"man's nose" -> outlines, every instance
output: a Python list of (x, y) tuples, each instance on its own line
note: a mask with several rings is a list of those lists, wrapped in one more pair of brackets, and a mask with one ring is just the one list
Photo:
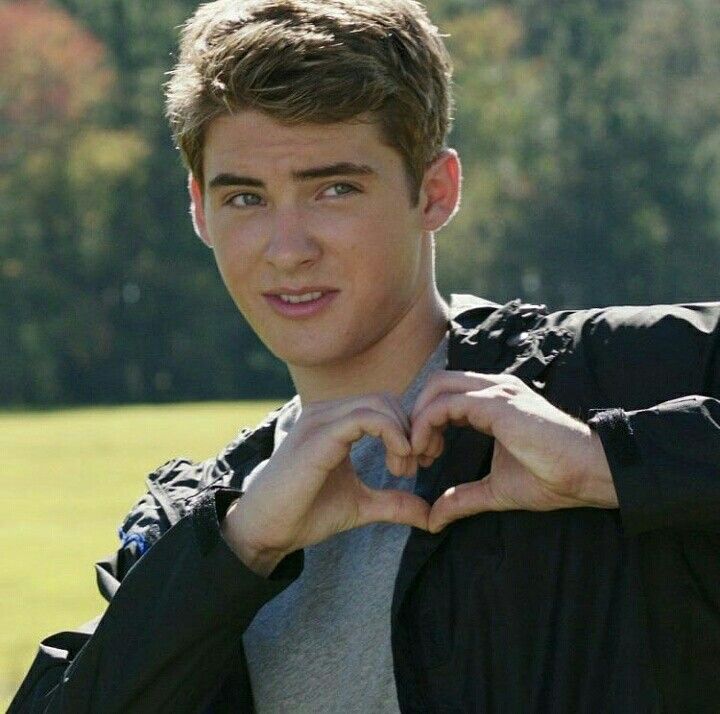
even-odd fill
[(277, 212), (271, 225), (265, 252), (265, 259), (278, 269), (288, 273), (303, 267), (307, 267), (317, 261), (321, 254), (320, 246), (307, 229), (304, 221), (300, 212), (293, 209), (288, 209)]

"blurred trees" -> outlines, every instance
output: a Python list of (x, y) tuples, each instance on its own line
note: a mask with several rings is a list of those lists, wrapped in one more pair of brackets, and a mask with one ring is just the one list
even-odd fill
[[(720, 250), (717, 136), (720, 129), (720, 6), (712, 0), (578, 1), (552, 5), (538, 0), (497, 3), (478, 13), (456, 14), (446, 26), (454, 54), (458, 59), (460, 100), (455, 141), (465, 159), (470, 211), (439, 240), (443, 286), (462, 286), (502, 300), (517, 295), (562, 306), (719, 299)], [(513, 44), (484, 43), (490, 57), (480, 54), (474, 38), (493, 31), (500, 15), (505, 34), (513, 27)], [(483, 76), (497, 76), (496, 91), (481, 86)], [(469, 20), (479, 26), (469, 32)]]
[(102, 280), (103, 264), (97, 258), (112, 240), (110, 216), (113, 204), (112, 187), (135, 168), (135, 158), (146, 150), (134, 134), (102, 130), (98, 121), (113, 81), (104, 46), (63, 11), (36, 2), (10, 3), (0, 5), (0, 244), (2, 252), (0, 292), (5, 309), (0, 316), (4, 376), (0, 393), (3, 401), (52, 401), (62, 396), (62, 372), (65, 362), (90, 362), (102, 348), (102, 336), (112, 329), (93, 308), (92, 284)]
[[(178, 26), (193, 9), (193, 2), (157, 2), (149, 6), (124, 0), (48, 2), (23, 0), (0, 4), (0, 60), (7, 68), (0, 78), (0, 116), (2, 139), (0, 178), (0, 336), (4, 379), (0, 381), (0, 403), (63, 403), (212, 398), (274, 394), (289, 390), (285, 369), (267, 354), (240, 318), (220, 283), (211, 254), (194, 239), (187, 213), (185, 178), (163, 118), (162, 86)], [(57, 111), (52, 110), (58, 96), (65, 102)]]
[[(197, 6), (189, 0), (157, 0), (151, 4), (119, 0), (0, 0), (0, 365), (0, 404), (33, 404), (239, 397), (287, 393), (290, 388), (284, 369), (258, 343), (224, 292), (210, 253), (193, 237), (187, 213), (183, 172), (163, 120), (161, 86), (172, 63), (177, 27)], [(558, 308), (603, 304), (720, 299), (720, 7), (716, 0), (572, 0), (554, 5), (543, 0), (427, 0), (432, 16), (445, 32), (456, 63), (457, 117), (451, 143), (460, 149), (465, 169), (464, 208), (438, 241), (440, 283), (445, 292), (473, 291), (500, 302), (519, 295)]]

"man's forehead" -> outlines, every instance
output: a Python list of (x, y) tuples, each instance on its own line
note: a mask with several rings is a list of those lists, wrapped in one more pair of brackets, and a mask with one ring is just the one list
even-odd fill
[(265, 171), (286, 174), (294, 178), (303, 173), (329, 166), (362, 166), (368, 169), (365, 173), (379, 173), (383, 164), (389, 160), (388, 152), (395, 153), (381, 141), (377, 126), (368, 120), (330, 124), (284, 124), (258, 112), (241, 112), (216, 118), (209, 126), (206, 134), (204, 156), (208, 179), (212, 179), (211, 174), (230, 172), (249, 174)]
[(207, 127), (205, 134), (206, 143), (216, 141), (244, 144), (251, 143), (259, 143), (261, 147), (271, 148), (275, 146), (314, 146), (333, 145), (339, 142), (343, 143), (364, 142), (372, 139), (381, 140), (380, 123), (370, 116), (361, 116), (349, 121), (323, 124), (319, 123), (294, 123), (282, 122), (264, 113), (252, 110), (246, 110), (231, 114), (224, 114), (212, 120)]

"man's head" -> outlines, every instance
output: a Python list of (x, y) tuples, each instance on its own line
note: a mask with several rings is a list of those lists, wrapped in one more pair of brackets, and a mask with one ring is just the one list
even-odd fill
[[(419, 4), (409, 0), (222, 0), (202, 6), (184, 29), (180, 62), (168, 87), (168, 110), (175, 134), (190, 170), (192, 212), (197, 233), (213, 250), (223, 279), (238, 308), (270, 350), (289, 365), (299, 391), (328, 394), (346, 388), (349, 376), (379, 371), (377, 353), (383, 354), (411, 370), (445, 327), (444, 307), (434, 282), (433, 234), (453, 216), (459, 202), (460, 166), (456, 152), (444, 146), (450, 119), (450, 65), (444, 45)], [(306, 386), (322, 373), (328, 379), (325, 390)]]
[(443, 150), (451, 122), (452, 99), (450, 91), (451, 63), (443, 43), (421, 5), (411, 0), (219, 0), (201, 6), (185, 26), (181, 39), (180, 58), (167, 87), (167, 111), (175, 139), (192, 174), (204, 188), (204, 144), (208, 126), (217, 116), (249, 109), (261, 111), (276, 120), (290, 124), (334, 124), (370, 114), (379, 124), (383, 141), (400, 153), (407, 173), (412, 203), (416, 203), (425, 169)]

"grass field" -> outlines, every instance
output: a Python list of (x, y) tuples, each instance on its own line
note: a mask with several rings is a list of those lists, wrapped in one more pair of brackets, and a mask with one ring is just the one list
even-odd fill
[(117, 527), (132, 504), (145, 492), (144, 475), (174, 455), (200, 459), (213, 455), (243, 427), (257, 423), (277, 403), (247, 402), (86, 409), (49, 412), (0, 414), (1, 493), (0, 504), (0, 584), (0, 710), (4, 711), (32, 660), (40, 639), (56, 631), (73, 628), (101, 612), (105, 603), (96, 591), (93, 562), (117, 548)]

